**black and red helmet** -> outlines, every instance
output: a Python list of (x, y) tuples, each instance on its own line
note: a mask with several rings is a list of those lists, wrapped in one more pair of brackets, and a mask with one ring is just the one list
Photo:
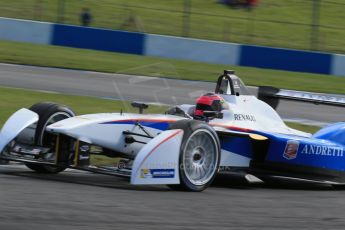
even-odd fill
[(224, 99), (220, 96), (212, 93), (209, 93), (199, 97), (196, 101), (196, 107), (194, 112), (194, 116), (200, 117), (204, 116), (204, 111), (210, 111), (219, 112), (225, 109), (228, 109), (228, 106)]

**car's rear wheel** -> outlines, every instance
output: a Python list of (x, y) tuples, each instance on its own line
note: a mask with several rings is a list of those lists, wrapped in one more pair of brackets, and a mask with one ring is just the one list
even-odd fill
[(214, 130), (204, 122), (192, 120), (182, 120), (171, 125), (170, 129), (182, 129), (184, 132), (183, 140), (181, 146), (179, 160), (180, 185), (170, 185), (171, 189), (194, 191), (201, 191), (207, 188), (213, 181), (218, 171), (220, 159), (220, 145), (218, 137)]
[[(75, 113), (71, 109), (66, 106), (48, 102), (41, 102), (43, 103), (38, 103), (30, 107), (30, 111), (31, 110), (39, 115), (39, 119), (37, 123), (35, 135), (34, 140), (34, 145), (49, 147), (51, 146), (52, 138), (51, 134), (46, 131), (46, 127), (56, 122), (75, 116)], [(37, 172), (42, 173), (59, 173), (67, 168), (63, 166), (56, 166), (46, 165), (31, 163), (27, 163), (26, 166), (31, 169)], [(55, 159), (55, 153), (45, 155), (45, 160), (51, 160)]]

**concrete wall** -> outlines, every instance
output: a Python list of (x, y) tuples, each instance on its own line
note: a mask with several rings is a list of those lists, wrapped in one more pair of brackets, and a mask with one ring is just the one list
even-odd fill
[(325, 74), (331, 74), (331, 69), (332, 55), (325, 53), (310, 52), (297, 50), (283, 49), (264, 47), (242, 45), (240, 55), (240, 61), (239, 65), (244, 66), (284, 70), (290, 71), (305, 72)]
[(155, 56), (160, 57), (180, 59), (204, 62), (213, 63), (234, 65), (238, 65), (240, 49), (240, 45), (236, 44), (227, 43), (202, 40), (159, 35), (154, 35), (148, 34), (145, 39), (145, 47), (144, 54), (148, 56)]
[(333, 54), (332, 56), (331, 73), (331, 74), (341, 76), (345, 76), (345, 55)]
[(221, 42), (203, 40), (159, 35), (147, 34), (113, 30), (66, 25), (5, 18), (0, 18), (0, 39), (5, 40), (24, 42), (39, 44), (47, 44), (79, 48), (134, 54), (203, 62), (264, 68), (282, 70), (336, 75), (341, 76), (345, 76), (345, 55), (334, 54), (277, 48), (245, 45)]
[(117, 52), (135, 54), (142, 55), (144, 47), (144, 34), (121, 31), (109, 30), (95, 28), (75, 26), (63, 25), (54, 25), (53, 28), (51, 44), (55, 45), (71, 47), (89, 49)]
[(39, 44), (50, 44), (53, 26), (53, 24), (49, 23), (41, 22), (37, 22), (24, 20), (20, 20), (4, 18), (0, 18), (0, 39), (13, 41), (24, 42)]

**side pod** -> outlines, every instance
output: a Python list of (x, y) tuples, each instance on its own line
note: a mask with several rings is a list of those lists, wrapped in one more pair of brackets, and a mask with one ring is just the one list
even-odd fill
[(131, 178), (131, 184), (180, 184), (179, 173), (179, 162), (180, 148), (183, 137), (183, 130), (179, 129), (170, 130), (164, 131), (154, 138), (143, 147), (138, 154), (135, 159), (133, 164)]
[(27, 109), (23, 108), (14, 113), (6, 122), (3, 127), (0, 133), (0, 153), (2, 152), (6, 145), (10, 143), (16, 136), (26, 128), (39, 120), (38, 114), (37, 114)]

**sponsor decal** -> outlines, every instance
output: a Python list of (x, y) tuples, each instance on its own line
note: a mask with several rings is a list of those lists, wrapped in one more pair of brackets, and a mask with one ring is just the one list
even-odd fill
[(80, 146), (80, 151), (83, 152), (88, 152), (90, 149), (88, 145), (82, 145), (84, 146)]
[(294, 140), (288, 140), (283, 155), (283, 157), (289, 160), (295, 159), (297, 156), (298, 151), (299, 147), (299, 142)]
[(141, 173), (140, 177), (143, 178), (152, 178), (152, 173), (151, 175), (150, 169), (141, 169)]
[(79, 155), (79, 160), (89, 160), (90, 156), (89, 158), (89, 155)]
[(336, 146), (332, 146), (314, 145), (305, 145), (302, 150), (301, 153), (301, 154), (314, 155), (329, 156), (336, 157), (343, 157), (344, 155), (344, 151), (343, 147)]
[(140, 177), (143, 178), (174, 178), (175, 174), (175, 169), (141, 169), (141, 173)]
[(256, 118), (252, 115), (244, 114), (234, 114), (234, 119), (238, 121), (247, 121), (256, 122)]
[(237, 80), (235, 80), (233, 81), (234, 85), (234, 88), (239, 89), (240, 88), (239, 84)]

